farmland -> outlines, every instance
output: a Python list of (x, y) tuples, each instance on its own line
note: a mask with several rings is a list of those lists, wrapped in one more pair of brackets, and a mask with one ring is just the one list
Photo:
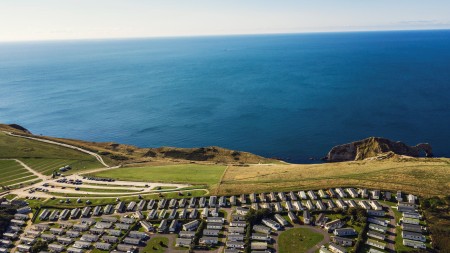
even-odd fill
[(184, 164), (182, 165), (152, 166), (142, 167), (119, 168), (96, 173), (92, 176), (112, 178), (119, 180), (140, 181), (175, 183), (187, 183), (192, 184), (213, 185), (218, 183), (226, 167), (227, 166), (213, 165)]

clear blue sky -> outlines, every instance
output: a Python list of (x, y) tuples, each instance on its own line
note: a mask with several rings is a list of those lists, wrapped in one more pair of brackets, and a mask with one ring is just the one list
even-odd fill
[(334, 31), (436, 29), (450, 29), (450, 0), (23, 0), (0, 0), (0, 41), (71, 39), (146, 37), (233, 34), (284, 33)]

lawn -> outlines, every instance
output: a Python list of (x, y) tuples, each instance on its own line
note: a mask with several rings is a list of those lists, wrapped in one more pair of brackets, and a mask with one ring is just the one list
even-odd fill
[(13, 160), (0, 160), (0, 192), (4, 191), (3, 186), (10, 186), (17, 185), (23, 182), (31, 180), (38, 178), (26, 169), (21, 166), (20, 164)]
[(345, 186), (385, 189), (393, 191), (400, 190), (422, 196), (444, 196), (450, 194), (450, 159), (443, 158), (429, 159), (422, 158), (396, 161), (360, 161), (335, 163), (313, 164), (269, 165), (251, 165), (247, 167), (231, 166), (227, 169), (219, 189), (219, 193), (224, 195), (257, 192), (282, 191), (305, 189), (317, 189), (335, 187), (347, 187)]
[(153, 237), (148, 241), (146, 246), (140, 250), (140, 253), (161, 253), (165, 252), (168, 248), (168, 244), (169, 242), (168, 238), (164, 237), (160, 237), (156, 236), (157, 237)]
[(94, 157), (90, 157), (89, 160), (76, 160), (60, 158), (25, 158), (19, 159), (33, 169), (45, 175), (52, 175), (53, 172), (64, 166), (69, 165), (72, 169), (63, 174), (72, 174), (84, 170), (103, 167)]
[(314, 232), (307, 228), (294, 228), (281, 233), (278, 240), (279, 249), (279, 253), (298, 253), (305, 252), (317, 244), (324, 239), (324, 235)]
[[(88, 199), (92, 202), (91, 206), (99, 205), (116, 204), (116, 197), (104, 198), (96, 198), (96, 195), (92, 194), (86, 196), (89, 198), (83, 199), (83, 203), (76, 203), (76, 199), (71, 199), (71, 203), (68, 204), (64, 203), (62, 204), (58, 202), (62, 199), (65, 200), (66, 198), (59, 194), (55, 194), (62, 197), (61, 198), (57, 198), (53, 200), (48, 200), (41, 204), (43, 205), (41, 206), (52, 207), (66, 208), (83, 207), (87, 205), (84, 202)], [(179, 196), (177, 192), (162, 192), (163, 197), (168, 199), (175, 198), (186, 198), (204, 196), (208, 193), (204, 190), (191, 190), (189, 191), (183, 192), (183, 196)], [(139, 201), (140, 199), (136, 196), (127, 196), (122, 194), (120, 198), (121, 201), (129, 202), (132, 201)], [(152, 193), (154, 194), (142, 195), (143, 199), (147, 200), (152, 199), (160, 199), (159, 194)], [(84, 197), (87, 195), (76, 195), (68, 194), (67, 198), (68, 197)], [(190, 192), (190, 196), (186, 195)], [(102, 197), (107, 197), (107, 195)]]
[(212, 185), (218, 183), (226, 167), (217, 165), (182, 164), (182, 165), (153, 166), (141, 167), (119, 168), (95, 173), (94, 176), (100, 177), (113, 178), (118, 180), (141, 181), (175, 183), (203, 184)]
[(0, 132), (0, 158), (13, 158), (20, 159), (32, 168), (46, 175), (51, 175), (52, 171), (66, 165), (71, 165), (73, 168), (72, 172), (84, 169), (96, 168), (103, 167), (94, 157), (79, 151), (51, 144), (28, 139), (10, 136)]

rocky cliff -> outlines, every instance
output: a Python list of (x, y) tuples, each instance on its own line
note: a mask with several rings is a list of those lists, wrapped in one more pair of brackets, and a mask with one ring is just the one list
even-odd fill
[(325, 161), (335, 162), (359, 160), (377, 156), (384, 153), (392, 152), (398, 155), (403, 155), (415, 157), (419, 157), (422, 152), (428, 157), (432, 157), (432, 147), (426, 143), (422, 143), (415, 146), (409, 146), (401, 142), (395, 142), (388, 139), (376, 137), (371, 137), (365, 139), (333, 147), (324, 159)]

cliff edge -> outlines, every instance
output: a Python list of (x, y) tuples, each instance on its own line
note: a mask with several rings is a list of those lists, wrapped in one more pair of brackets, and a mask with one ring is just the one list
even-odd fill
[(415, 146), (409, 146), (401, 142), (395, 142), (385, 138), (375, 137), (370, 137), (365, 139), (333, 147), (324, 159), (325, 160), (331, 162), (362, 160), (369, 158), (378, 156), (384, 153), (392, 152), (398, 155), (402, 155), (414, 157), (419, 157), (422, 151), (426, 157), (432, 157), (432, 147), (427, 143), (422, 143)]

